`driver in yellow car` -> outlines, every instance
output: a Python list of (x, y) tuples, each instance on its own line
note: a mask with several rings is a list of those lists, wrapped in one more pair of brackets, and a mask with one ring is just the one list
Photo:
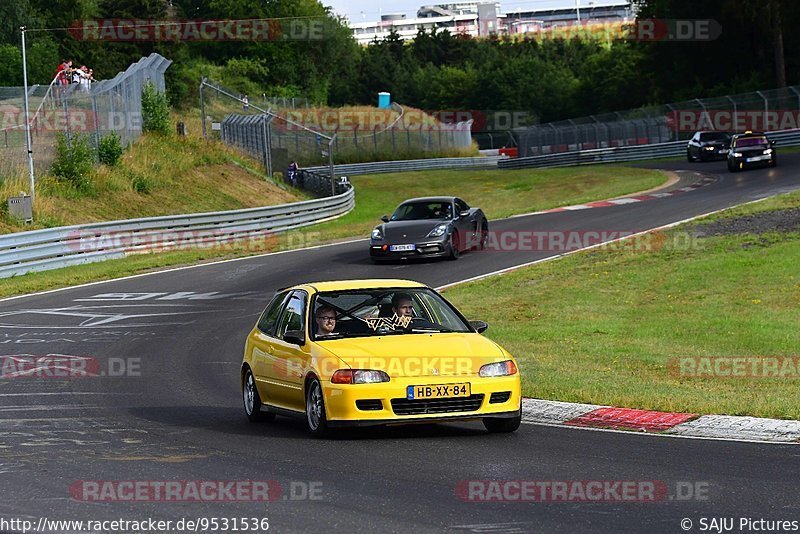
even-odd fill
[(395, 293), (392, 298), (392, 310), (397, 317), (413, 317), (413, 302), (410, 296), (406, 293)]

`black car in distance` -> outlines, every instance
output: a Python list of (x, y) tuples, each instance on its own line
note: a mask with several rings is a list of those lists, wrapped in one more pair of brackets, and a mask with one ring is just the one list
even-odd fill
[(687, 145), (687, 162), (702, 161), (721, 160), (726, 159), (732, 136), (729, 133), (717, 131), (700, 131), (695, 133)]

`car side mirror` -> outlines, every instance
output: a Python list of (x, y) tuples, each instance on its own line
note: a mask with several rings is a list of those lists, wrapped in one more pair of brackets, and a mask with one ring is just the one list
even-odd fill
[(301, 346), (305, 345), (305, 338), (302, 332), (298, 330), (289, 330), (284, 333), (283, 339), (285, 342)]
[(381, 221), (389, 223), (389, 217), (386, 215), (385, 215), (380, 218)]
[(459, 217), (465, 217), (469, 216), (470, 212), (469, 210), (464, 210), (459, 213)]
[(475, 321), (469, 321), (469, 323), (478, 333), (482, 333), (488, 329), (488, 323), (484, 321), (477, 320)]
[(769, 142), (770, 146), (774, 146), (777, 145), (777, 141), (775, 140), (770, 140)]

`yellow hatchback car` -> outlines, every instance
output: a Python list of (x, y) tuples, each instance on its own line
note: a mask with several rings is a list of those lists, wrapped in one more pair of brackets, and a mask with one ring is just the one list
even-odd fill
[(467, 321), (457, 309), (433, 289), (416, 282), (404, 280), (353, 280), (304, 284), (278, 291), (247, 337), (241, 371), (241, 382), (245, 413), (251, 421), (273, 419), (278, 414), (303, 418), (312, 436), (323, 436), (331, 427), (376, 425), (481, 419), (488, 432), (514, 432), (521, 423), (520, 376), (514, 358), (500, 346), (480, 334), (489, 326), (483, 321)]

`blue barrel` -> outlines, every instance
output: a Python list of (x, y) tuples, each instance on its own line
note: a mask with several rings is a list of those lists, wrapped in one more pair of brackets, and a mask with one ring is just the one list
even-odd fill
[(379, 92), (378, 95), (378, 108), (383, 109), (390, 109), (390, 93), (386, 92)]

